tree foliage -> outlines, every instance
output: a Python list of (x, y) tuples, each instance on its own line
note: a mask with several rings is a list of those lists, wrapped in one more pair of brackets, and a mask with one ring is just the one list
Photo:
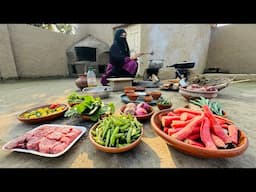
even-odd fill
[(66, 34), (75, 34), (77, 26), (74, 24), (31, 24), (31, 25), (45, 29), (56, 32), (60, 32)]

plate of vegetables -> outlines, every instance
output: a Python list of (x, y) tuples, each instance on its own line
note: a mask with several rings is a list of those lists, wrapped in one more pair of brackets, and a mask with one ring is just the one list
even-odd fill
[(100, 97), (98, 97), (94, 98), (93, 96), (89, 95), (85, 95), (82, 102), (73, 106), (68, 110), (65, 112), (64, 116), (67, 117), (72, 117), (81, 116), (84, 120), (89, 121), (95, 121), (95, 122), (102, 118), (102, 117), (110, 115), (114, 113), (115, 109), (114, 103), (110, 102), (111, 103), (106, 104), (102, 101)]
[(207, 105), (204, 105), (202, 111), (199, 111), (186, 108), (177, 108), (173, 110), (168, 109), (160, 111), (154, 114), (151, 119), (151, 126), (155, 132), (171, 146), (178, 150), (182, 152), (196, 157), (205, 158), (225, 158), (234, 157), (240, 155), (245, 152), (248, 147), (249, 143), (248, 138), (244, 132), (232, 121), (226, 118), (216, 115), (212, 113)]
[(66, 111), (68, 110), (68, 106), (65, 104), (61, 104), (53, 103), (55, 104), (50, 104), (44, 105), (30, 109), (18, 115), (18, 119), (23, 122), (26, 123), (30, 123), (30, 124), (46, 122), (52, 120), (56, 119), (63, 116)]
[(119, 153), (127, 151), (132, 149), (138, 145), (141, 141), (143, 133), (143, 126), (136, 118), (131, 115), (122, 115), (118, 116), (110, 116), (105, 118), (96, 124), (90, 129), (89, 134), (89, 139), (96, 149), (109, 153)]

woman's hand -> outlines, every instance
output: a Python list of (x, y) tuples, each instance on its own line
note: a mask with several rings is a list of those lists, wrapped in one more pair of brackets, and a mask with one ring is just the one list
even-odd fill
[(143, 53), (136, 53), (134, 56), (130, 57), (130, 59), (135, 60), (139, 57), (145, 54), (146, 53), (141, 52)]

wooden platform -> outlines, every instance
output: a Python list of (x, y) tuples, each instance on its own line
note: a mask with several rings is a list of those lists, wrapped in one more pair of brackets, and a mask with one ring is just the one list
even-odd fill
[(133, 83), (134, 78), (123, 77), (121, 78), (108, 78), (107, 80), (109, 81), (109, 85), (112, 87), (113, 91), (122, 91), (125, 86), (132, 86), (132, 81)]

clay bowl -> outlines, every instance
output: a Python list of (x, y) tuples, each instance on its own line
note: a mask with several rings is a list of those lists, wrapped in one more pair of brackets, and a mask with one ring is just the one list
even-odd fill
[(50, 104), (46, 105), (43, 105), (38, 107), (32, 108), (18, 115), (18, 119), (22, 122), (30, 124), (33, 124), (46, 122), (56, 119), (63, 116), (66, 111), (68, 110), (68, 106), (64, 104), (60, 104), (60, 106), (63, 106), (63, 110), (59, 112), (55, 112), (57, 113), (47, 115), (47, 116), (35, 118), (32, 119), (24, 118), (24, 114), (40, 108), (49, 107), (52, 105)]
[(137, 87), (131, 86), (126, 86), (125, 85), (124, 90), (134, 90), (135, 92), (136, 88)]
[(217, 97), (218, 91), (219, 90), (213, 91), (200, 91), (188, 90), (182, 87), (179, 88), (179, 93), (185, 98), (188, 100), (193, 99), (199, 98), (201, 97), (199, 96), (204, 97), (208, 99), (211, 99)]
[(134, 148), (139, 144), (140, 144), (143, 134), (144, 132), (142, 127), (141, 133), (141, 136), (137, 138), (137, 140), (130, 144), (123, 147), (106, 147), (97, 143), (93, 138), (92, 134), (92, 130), (95, 130), (96, 128), (99, 124), (100, 123), (97, 123), (90, 129), (89, 134), (89, 139), (96, 149), (97, 149), (104, 152), (111, 153), (119, 153), (128, 151)]
[(125, 89), (124, 92), (127, 96), (128, 93), (135, 93), (135, 90), (131, 89)]
[(136, 101), (139, 95), (136, 93), (127, 93), (127, 98), (128, 96), (129, 100), (134, 101)]
[[(81, 118), (86, 121), (93, 121), (91, 120), (89, 115), (81, 115)], [(101, 120), (109, 115), (104, 114), (106, 115), (101, 115), (100, 117), (100, 121)], [(97, 119), (96, 121), (98, 121)]]
[[(138, 121), (142, 122), (147, 120), (150, 119), (154, 112), (154, 110), (152, 106), (150, 106), (150, 109), (148, 114), (144, 115), (139, 115), (141, 116), (137, 115), (133, 115), (137, 118)], [(124, 111), (126, 107), (126, 105), (124, 105), (122, 106), (121, 107), (119, 111), (120, 111), (120, 114), (124, 114)]]
[(145, 95), (144, 97), (144, 101), (147, 102), (151, 102), (153, 99), (154, 98), (150, 95)]
[(159, 110), (170, 109), (172, 106), (172, 104), (163, 104), (157, 103), (157, 106)]
[(153, 97), (154, 100), (158, 100), (159, 98), (162, 94), (162, 93), (158, 91), (154, 91), (149, 94)]
[(169, 136), (165, 133), (164, 132), (161, 127), (161, 123), (160, 116), (166, 115), (169, 112), (173, 110), (168, 109), (164, 110), (154, 113), (151, 119), (151, 126), (156, 133), (170, 145), (176, 149), (186, 154), (188, 154), (196, 157), (205, 158), (227, 158), (237, 156), (242, 154), (248, 147), (248, 139), (246, 135), (243, 131), (239, 130), (240, 134), (239, 142), (237, 147), (232, 149), (225, 149), (211, 150), (198, 147), (190, 145)]

